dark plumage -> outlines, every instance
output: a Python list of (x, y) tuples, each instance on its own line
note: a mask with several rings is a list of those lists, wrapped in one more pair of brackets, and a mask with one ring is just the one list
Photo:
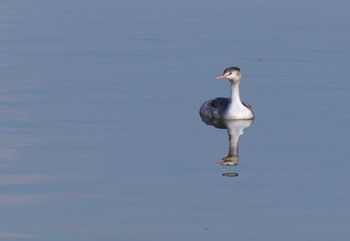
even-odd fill
[(229, 72), (236, 71), (240, 72), (240, 68), (236, 67), (229, 67), (225, 69), (223, 73), (224, 75)]
[[(202, 120), (204, 116), (209, 119), (212, 118), (216, 119), (220, 118), (225, 115), (227, 110), (230, 103), (230, 98), (220, 97), (214, 99), (206, 101), (207, 102), (203, 103), (199, 111), (202, 118)], [(251, 105), (247, 104), (242, 101), (242, 104), (248, 108), (253, 112), (252, 107)]]
[(229, 98), (219, 97), (214, 99), (206, 101), (201, 107), (200, 110), (200, 114), (202, 117), (205, 116), (208, 118), (219, 118), (225, 115), (229, 105), (230, 101), (230, 99)]

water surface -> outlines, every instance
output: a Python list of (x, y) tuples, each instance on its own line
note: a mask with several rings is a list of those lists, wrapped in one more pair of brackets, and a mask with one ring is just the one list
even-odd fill
[[(346, 106), (349, 102), (350, 4), (346, 1), (329, 1), (321, 4), (316, 1), (283, 3), (279, 1), (235, 1), (209, 2), (182, 1), (170, 2), (148, 1), (31, 1), (5, 1), (1, 4), (0, 41), (0, 131), (0, 186), (0, 240), (220, 240), (346, 240), (350, 235), (348, 142), (350, 112)], [(229, 151), (229, 136), (227, 130), (205, 125), (198, 115), (199, 106), (208, 99), (229, 94), (229, 83), (214, 78), (229, 66), (239, 66), (243, 71), (242, 98), (254, 107), (256, 117), (253, 124), (245, 129), (239, 140), (239, 163), (235, 166), (217, 165)], [(237, 173), (234, 177), (222, 173)]]

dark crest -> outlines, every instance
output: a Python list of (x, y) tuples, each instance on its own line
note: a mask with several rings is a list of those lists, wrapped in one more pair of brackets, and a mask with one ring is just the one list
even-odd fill
[(225, 69), (223, 73), (224, 74), (228, 72), (236, 71), (240, 72), (240, 68), (236, 67), (229, 67)]

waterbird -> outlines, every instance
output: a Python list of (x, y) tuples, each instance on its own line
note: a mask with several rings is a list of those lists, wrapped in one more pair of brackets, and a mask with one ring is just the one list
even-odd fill
[(218, 79), (226, 79), (230, 81), (231, 87), (231, 97), (229, 98), (220, 97), (204, 102), (200, 108), (200, 116), (203, 118), (217, 119), (232, 120), (246, 120), (254, 118), (254, 113), (251, 106), (241, 101), (240, 96), (240, 84), (242, 76), (240, 68), (236, 67), (229, 67), (224, 70), (223, 74), (215, 78)]

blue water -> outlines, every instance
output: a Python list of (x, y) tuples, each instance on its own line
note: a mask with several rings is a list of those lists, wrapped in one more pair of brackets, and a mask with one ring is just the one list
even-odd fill
[[(350, 60), (350, 3), (346, 1), (297, 1), (289, 2), (273, 1), (172, 1), (56, 1), (2, 1), (0, 8), (0, 211), (0, 240), (121, 240), (125, 241), (186, 240), (348, 240), (350, 236), (349, 147), (349, 121)], [(217, 164), (229, 151), (229, 139), (227, 130), (205, 125), (198, 115), (199, 105), (211, 98), (229, 95), (229, 83), (214, 79), (228, 66), (239, 66), (242, 71), (242, 99), (254, 107), (256, 117), (253, 124), (245, 129), (239, 143), (239, 163), (235, 166), (222, 166)], [(222, 176), (223, 173), (236, 173), (235, 177)]]

